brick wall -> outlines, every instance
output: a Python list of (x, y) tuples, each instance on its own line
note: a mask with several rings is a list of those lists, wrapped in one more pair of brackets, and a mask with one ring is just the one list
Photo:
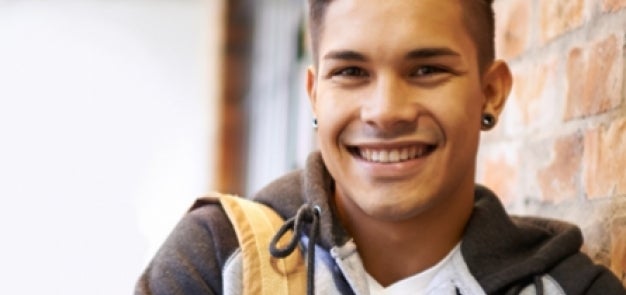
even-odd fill
[(578, 224), (583, 230), (586, 240), (584, 250), (595, 260), (608, 266), (626, 283), (626, 10), (626, 0), (496, 0), (497, 28), (496, 46), (499, 57), (509, 61), (515, 80), (514, 86), (501, 121), (495, 129), (483, 135), (478, 161), (478, 180), (490, 187), (500, 195), (510, 212), (559, 218)]

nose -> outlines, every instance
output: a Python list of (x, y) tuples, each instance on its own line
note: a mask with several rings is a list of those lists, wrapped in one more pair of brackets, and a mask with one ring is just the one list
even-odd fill
[(416, 93), (412, 93), (401, 79), (389, 75), (384, 77), (380, 77), (373, 86), (374, 88), (371, 92), (371, 96), (366, 98), (361, 108), (361, 120), (370, 126), (382, 131), (388, 131), (401, 132), (408, 128), (412, 130), (416, 127), (417, 120), (419, 113), (419, 106), (412, 96)]

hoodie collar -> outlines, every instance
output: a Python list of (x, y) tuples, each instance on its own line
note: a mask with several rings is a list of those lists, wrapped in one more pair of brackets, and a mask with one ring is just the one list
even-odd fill
[(321, 209), (320, 216), (320, 234), (319, 238), (321, 246), (326, 249), (330, 249), (335, 246), (341, 246), (351, 239), (341, 224), (335, 214), (331, 199), (334, 194), (334, 181), (326, 168), (319, 152), (314, 152), (309, 155), (304, 169), (290, 173), (276, 180), (260, 191), (254, 197), (254, 199), (271, 207), (283, 218), (287, 219), (295, 215), (302, 204), (307, 203), (313, 206), (317, 206)]
[[(535, 218), (509, 217), (499, 200), (491, 190), (477, 184), (475, 191), (475, 203), (472, 215), (466, 227), (461, 247), (461, 251), (470, 271), (488, 294), (495, 292), (514, 283), (546, 272), (565, 258), (579, 251), (582, 244), (582, 235), (579, 229), (571, 224), (547, 219)], [(303, 203), (321, 207), (319, 244), (326, 249), (343, 245), (351, 239), (334, 212), (330, 198), (334, 195), (334, 182), (327, 170), (319, 152), (314, 152), (308, 158), (304, 169), (290, 173), (278, 179), (257, 193), (254, 199), (271, 207), (285, 219), (292, 218)]]

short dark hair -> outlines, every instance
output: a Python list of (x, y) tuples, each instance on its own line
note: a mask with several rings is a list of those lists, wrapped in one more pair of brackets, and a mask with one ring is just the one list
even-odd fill
[[(494, 0), (459, 0), (464, 6), (464, 21), (468, 28), (468, 32), (476, 44), (478, 63), (481, 71), (487, 67), (495, 58), (495, 47), (494, 43), (495, 27), (495, 18), (492, 5)], [(309, 21), (308, 26), (314, 62), (317, 64), (318, 60), (318, 53), (320, 36), (324, 30), (323, 25), (326, 12), (328, 5), (334, 0), (308, 0), (309, 4)]]

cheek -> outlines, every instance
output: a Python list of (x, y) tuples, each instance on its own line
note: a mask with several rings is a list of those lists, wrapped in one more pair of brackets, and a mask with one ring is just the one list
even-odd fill
[(480, 123), (482, 112), (482, 94), (477, 86), (473, 85), (457, 85), (460, 87), (450, 87), (447, 91), (443, 91), (438, 94), (436, 98), (431, 101), (429, 108), (438, 123), (443, 130), (447, 140), (464, 141), (467, 143), (473, 143), (478, 136), (481, 127)]
[(453, 86), (455, 87), (449, 87), (446, 92), (442, 92), (439, 100), (438, 109), (446, 113), (455, 120), (462, 121), (477, 121), (478, 123), (482, 110), (482, 106), (484, 102), (484, 98), (479, 83), (471, 83), (471, 79), (464, 79)]
[(338, 139), (341, 134), (355, 117), (353, 115), (358, 114), (358, 110), (357, 103), (350, 98), (348, 94), (342, 94), (341, 92), (333, 91), (326, 91), (321, 90), (318, 95), (317, 108), (318, 130), (318, 139), (321, 140), (320, 144), (328, 144)]

